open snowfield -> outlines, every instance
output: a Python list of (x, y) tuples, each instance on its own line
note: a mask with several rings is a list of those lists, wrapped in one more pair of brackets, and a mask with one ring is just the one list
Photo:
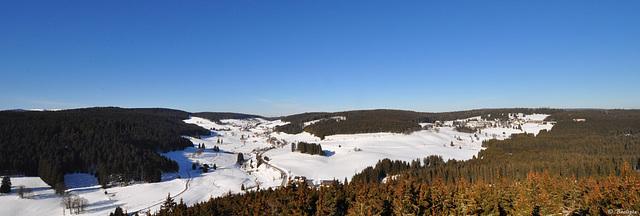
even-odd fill
[[(274, 133), (272, 136), (292, 142), (297, 142), (301, 141), (319, 143), (329, 156), (323, 156), (304, 154), (291, 151), (290, 147), (275, 149), (263, 154), (271, 159), (271, 164), (290, 171), (290, 176), (304, 176), (318, 184), (323, 180), (330, 180), (335, 179), (342, 181), (346, 178), (350, 181), (352, 176), (369, 166), (373, 166), (380, 160), (386, 158), (397, 160), (409, 161), (426, 157), (430, 155), (441, 155), (445, 161), (449, 159), (464, 160), (470, 159), (481, 150), (482, 141), (494, 138), (499, 139), (507, 139), (511, 134), (524, 132), (536, 134), (543, 129), (551, 130), (552, 125), (541, 125), (534, 123), (521, 123), (522, 130), (514, 129), (513, 125), (505, 128), (501, 127), (483, 129), (477, 135), (455, 131), (453, 127), (437, 127), (437, 130), (424, 130), (408, 135), (385, 133), (329, 136), (322, 140), (307, 133), (292, 135), (281, 133)], [(531, 120), (541, 121), (549, 115), (542, 114), (528, 115), (524, 118), (521, 113), (517, 116), (524, 121)], [(452, 120), (444, 125), (453, 125)]]
[[(423, 158), (430, 155), (441, 155), (445, 160), (450, 159), (464, 160), (470, 159), (480, 151), (482, 140), (493, 139), (507, 139), (511, 134), (524, 132), (537, 134), (542, 129), (550, 130), (552, 126), (527, 121), (542, 121), (547, 115), (539, 114), (523, 116), (519, 114), (517, 119), (501, 125), (494, 121), (496, 127), (488, 127), (475, 134), (458, 132), (452, 127), (453, 121), (445, 122), (440, 126), (408, 135), (389, 133), (326, 136), (325, 141), (306, 133), (294, 135), (272, 132), (273, 127), (287, 123), (279, 120), (271, 121), (260, 119), (232, 120), (222, 120), (220, 124), (202, 118), (192, 117), (186, 121), (214, 131), (213, 135), (199, 138), (187, 137), (196, 145), (203, 144), (207, 149), (197, 156), (198, 147), (192, 147), (181, 151), (169, 152), (164, 155), (179, 163), (181, 169), (176, 173), (165, 173), (160, 183), (135, 183), (125, 186), (114, 186), (103, 190), (95, 178), (88, 174), (69, 174), (64, 177), (70, 192), (88, 200), (88, 204), (82, 215), (107, 215), (119, 206), (128, 212), (156, 212), (169, 193), (177, 203), (182, 199), (185, 204), (190, 205), (229, 193), (241, 193), (242, 186), (251, 190), (258, 188), (278, 187), (289, 178), (295, 176), (304, 176), (318, 184), (321, 180), (348, 179), (368, 166), (374, 166), (378, 160), (386, 158), (409, 161)], [(54, 194), (53, 190), (37, 177), (11, 176), (13, 193), (6, 195), (0, 195), (0, 215), (63, 215), (63, 210), (60, 206), (60, 197)], [(320, 143), (327, 156), (309, 155), (291, 151), (290, 143), (301, 141)], [(16, 192), (19, 185), (30, 188), (34, 191), (27, 199), (20, 199)], [(191, 169), (194, 163), (216, 166), (217, 170), (209, 169), (208, 173)], [(258, 167), (256, 157), (260, 154), (269, 158), (268, 164), (264, 164)], [(237, 153), (243, 153), (246, 163), (242, 166), (236, 164)], [(270, 140), (285, 141), (290, 144), (275, 146)], [(217, 145), (221, 151), (216, 153), (211, 149)], [(515, 129), (518, 124), (522, 129)], [(283, 180), (281, 171), (285, 174)]]

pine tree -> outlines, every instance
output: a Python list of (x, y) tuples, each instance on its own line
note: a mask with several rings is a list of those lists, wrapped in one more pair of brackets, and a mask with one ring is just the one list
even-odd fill
[(11, 182), (9, 177), (8, 176), (4, 176), (1, 183), (0, 188), (0, 193), (10, 193), (11, 191)]
[(169, 193), (167, 197), (160, 209), (159, 215), (170, 215), (175, 209), (177, 205), (173, 198), (172, 199)]
[(242, 165), (244, 162), (244, 157), (242, 153), (238, 153), (237, 160), (237, 164)]
[(112, 214), (111, 212), (109, 215), (110, 216), (125, 216), (128, 215), (124, 213), (122, 208), (119, 205)]
[(55, 185), (54, 189), (56, 194), (61, 195), (63, 195), (66, 189), (67, 189), (65, 183), (63, 182), (57, 182)]

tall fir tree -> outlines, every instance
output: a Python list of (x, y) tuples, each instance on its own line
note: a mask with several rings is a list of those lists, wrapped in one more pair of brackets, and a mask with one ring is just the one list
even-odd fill
[(177, 204), (172, 197), (168, 194), (167, 198), (161, 206), (160, 210), (159, 215), (171, 215), (171, 214), (175, 209), (177, 205)]
[(237, 159), (237, 163), (240, 165), (241, 165), (243, 164), (245, 160), (244, 161), (244, 157), (242, 153), (238, 153)]
[(8, 176), (4, 176), (1, 183), (0, 188), (0, 193), (10, 193), (11, 191), (11, 181), (9, 177)]

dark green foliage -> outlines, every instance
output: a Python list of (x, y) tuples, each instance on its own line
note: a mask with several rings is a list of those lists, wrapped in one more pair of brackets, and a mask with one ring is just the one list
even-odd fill
[(472, 128), (465, 126), (458, 125), (460, 126), (456, 126), (455, 129), (457, 131), (465, 133), (473, 133), (477, 132), (477, 129)]
[(58, 180), (53, 187), (55, 192), (55, 194), (60, 195), (62, 195), (61, 196), (65, 194), (65, 192), (67, 189), (66, 185), (63, 180)]
[(263, 161), (263, 160), (258, 154), (257, 161), (257, 166), (258, 168), (262, 165)]
[[(417, 160), (410, 164), (410, 163), (403, 161), (398, 161), (400, 160), (393, 161), (387, 158), (383, 159), (384, 160), (379, 160), (375, 167), (368, 167), (366, 168), (358, 174), (354, 175), (351, 182), (357, 181), (367, 183), (371, 182), (376, 183), (380, 183), (382, 179), (388, 176), (399, 174), (411, 167), (411, 164), (421, 164)], [(432, 155), (424, 159), (426, 166), (445, 164), (441, 156)]]
[[(559, 120), (550, 132), (542, 131), (535, 137), (531, 134), (515, 134), (508, 140), (490, 140), (482, 143), (487, 149), (480, 151), (477, 158), (465, 162), (450, 160), (445, 163), (431, 157), (420, 166), (397, 166), (392, 169), (384, 159), (375, 168), (368, 168), (358, 175), (354, 176), (354, 180), (361, 180), (365, 182), (374, 182), (385, 174), (400, 174), (405, 171), (409, 171), (421, 178), (431, 181), (438, 178), (448, 183), (454, 183), (462, 178), (470, 182), (481, 182), (490, 183), (499, 178), (520, 179), (526, 178), (529, 172), (542, 172), (547, 170), (555, 172), (562, 176), (569, 177), (583, 177), (616, 175), (620, 173), (622, 164), (626, 162), (632, 167), (637, 167), (640, 148), (640, 131), (633, 130), (640, 127), (640, 111), (615, 112), (609, 111), (607, 116), (603, 112), (591, 111), (587, 112), (568, 112), (558, 113), (552, 116)], [(575, 122), (572, 118), (587, 118), (586, 122)], [(439, 166), (431, 166), (435, 162)], [(404, 163), (399, 161), (394, 163)]]
[(203, 118), (208, 119), (214, 122), (220, 123), (220, 120), (225, 119), (240, 119), (261, 118), (266, 118), (258, 115), (245, 114), (237, 113), (213, 112), (200, 112), (198, 113), (192, 113), (193, 116), (199, 117)]
[(204, 164), (201, 168), (203, 172), (203, 173), (207, 173), (209, 169), (209, 166), (206, 164)]
[[(167, 152), (192, 146), (191, 142), (179, 135), (208, 135), (210, 132), (195, 125), (186, 124), (182, 121), (166, 118), (161, 115), (144, 113), (154, 110), (158, 112), (163, 109), (139, 110), (108, 107), (109, 108), (93, 108), (47, 112), (0, 112), (0, 149), (0, 163), (1, 171), (20, 172), (33, 176), (38, 175), (48, 184), (52, 186), (64, 181), (64, 174), (78, 171), (85, 172), (94, 172), (100, 183), (104, 186), (110, 182), (137, 180), (152, 182), (160, 181), (162, 171), (173, 171), (178, 169), (178, 164), (161, 155), (157, 151)], [(168, 111), (164, 114), (175, 113)]]
[[(289, 124), (274, 128), (278, 131), (293, 134), (299, 133), (305, 131), (323, 139), (326, 136), (340, 134), (372, 133), (377, 132), (411, 133), (409, 132), (420, 130), (421, 128), (418, 122), (428, 121), (428, 117), (423, 113), (419, 113), (411, 111), (389, 110), (364, 110), (360, 111), (354, 111), (331, 113), (307, 113), (290, 116), (281, 119), (284, 121), (289, 121)], [(315, 120), (322, 120), (304, 128), (303, 123)], [(346, 118), (346, 120), (334, 119), (329, 117), (336, 117), (341, 116)]]
[(384, 118), (370, 118), (354, 119), (347, 118), (347, 120), (339, 121), (333, 119), (323, 120), (307, 127), (303, 130), (323, 139), (328, 135), (345, 134), (369, 133), (384, 132), (401, 133), (415, 131), (422, 129), (418, 123)]
[(317, 120), (331, 117), (336, 115), (331, 113), (321, 112), (316, 113), (305, 113), (293, 115), (281, 118), (282, 121), (291, 123), (284, 125), (275, 127), (275, 131), (283, 132), (290, 134), (296, 134), (304, 132), (304, 127), (303, 123), (305, 122)]
[(112, 214), (111, 212), (109, 215), (110, 216), (127, 216), (129, 215), (124, 213), (122, 208), (119, 205)]
[(311, 113), (305, 113), (292, 115), (281, 118), (282, 121), (287, 122), (305, 122), (322, 119), (331, 117), (333, 116), (337, 116), (333, 113), (321, 112), (313, 112)]
[(177, 208), (177, 204), (172, 197), (171, 197), (169, 193), (167, 197), (161, 206), (160, 210), (158, 213), (158, 215), (170, 215), (175, 212), (176, 208)]
[(325, 152), (322, 149), (321, 145), (320, 144), (312, 143), (300, 142), (298, 143), (292, 143), (292, 151), (298, 151), (302, 153), (308, 154), (315, 155), (325, 156)]
[(2, 179), (2, 181), (0, 187), (0, 193), (10, 193), (11, 191), (11, 182), (10, 177), (6, 176), (5, 175)]
[(214, 198), (206, 202), (196, 204), (181, 212), (174, 212), (170, 215), (528, 215), (532, 213), (542, 215), (602, 215), (600, 211), (618, 207), (630, 210), (639, 210), (637, 200), (640, 196), (640, 191), (634, 189), (640, 182), (640, 174), (623, 170), (624, 175), (583, 179), (568, 178), (548, 173), (529, 173), (526, 178), (517, 181), (504, 179), (493, 184), (471, 183), (461, 180), (454, 184), (446, 184), (439, 180), (425, 181), (408, 173), (384, 184), (353, 182), (347, 185), (335, 182), (329, 186), (317, 189), (294, 185), (274, 190), (247, 191), (241, 194), (230, 194), (226, 196)]
[(551, 114), (555, 114), (565, 111), (561, 109), (541, 108), (530, 109), (532, 108), (508, 108), (504, 109), (482, 109), (452, 112), (436, 113), (429, 114), (429, 118), (431, 123), (437, 120), (444, 121), (470, 118), (476, 116), (480, 116), (484, 119), (490, 119), (509, 120), (509, 113), (522, 113), (527, 115), (536, 113)]
[(237, 160), (237, 164), (242, 165), (245, 161), (244, 157), (242, 153), (238, 153)]
[[(543, 108), (535, 109), (515, 108), (513, 109), (488, 109), (441, 113), (423, 113), (410, 111), (396, 110), (367, 110), (351, 111), (331, 113), (306, 113), (289, 116), (282, 118), (283, 121), (290, 122), (289, 124), (276, 127), (274, 130), (291, 134), (296, 134), (305, 131), (323, 139), (326, 136), (339, 134), (375, 133), (380, 132), (409, 133), (422, 129), (418, 123), (432, 123), (436, 121), (453, 120), (467, 118), (475, 116), (482, 116), (489, 119), (509, 119), (508, 113), (523, 113), (527, 114), (538, 113), (542, 113), (555, 114), (563, 110)], [(315, 120), (322, 120), (305, 128), (303, 123)], [(346, 117), (346, 120), (339, 120), (330, 118), (339, 116)]]
[(276, 132), (277, 131), (282, 132), (290, 134), (296, 134), (304, 132), (304, 126), (302, 122), (291, 122), (291, 123), (284, 125), (277, 126), (274, 128)]
[(188, 119), (190, 114), (187, 112), (180, 110), (169, 109), (163, 108), (131, 108), (133, 109), (128, 109), (136, 112), (160, 116), (171, 120), (177, 121), (181, 121), (185, 119)]

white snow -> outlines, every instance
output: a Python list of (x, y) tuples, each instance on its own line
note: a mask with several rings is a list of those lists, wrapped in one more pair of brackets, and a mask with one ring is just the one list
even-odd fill
[[(432, 126), (431, 129), (419, 131), (409, 135), (384, 133), (327, 136), (324, 141), (307, 133), (293, 135), (284, 133), (272, 132), (274, 126), (288, 124), (279, 120), (269, 121), (262, 119), (223, 120), (219, 123), (196, 117), (192, 117), (184, 122), (196, 124), (207, 129), (215, 128), (215, 132), (210, 136), (196, 138), (188, 137), (194, 145), (205, 144), (206, 150), (199, 155), (194, 154), (199, 148), (191, 147), (181, 151), (169, 152), (164, 155), (179, 163), (180, 168), (178, 173), (165, 173), (160, 183), (146, 183), (134, 182), (126, 186), (118, 186), (102, 189), (93, 176), (88, 174), (69, 174), (64, 177), (70, 192), (88, 200), (89, 204), (82, 215), (107, 215), (119, 206), (128, 212), (145, 211), (156, 212), (169, 193), (177, 203), (182, 199), (185, 204), (190, 205), (229, 193), (242, 193), (241, 188), (243, 184), (248, 190), (263, 189), (279, 186), (293, 176), (304, 176), (318, 184), (323, 180), (337, 179), (341, 181), (346, 178), (350, 180), (353, 175), (385, 158), (408, 161), (419, 159), (432, 155), (440, 155), (445, 159), (468, 160), (482, 149), (481, 142), (490, 138), (503, 139), (508, 138), (511, 134), (524, 132), (536, 134), (543, 129), (549, 130), (553, 125), (531, 123), (527, 121), (540, 121), (549, 115), (540, 114), (528, 115), (516, 114), (510, 122), (493, 122), (495, 127), (484, 128), (478, 133), (474, 134), (458, 132), (452, 127), (453, 121), (445, 122), (443, 127), (436, 127), (432, 124), (421, 124)], [(60, 199), (49, 186), (37, 177), (11, 176), (13, 193), (6, 195), (0, 195), (0, 202), (3, 206), (0, 210), (0, 215), (63, 215), (63, 210), (60, 206)], [(291, 151), (290, 143), (301, 141), (321, 144), (328, 156), (309, 155)], [(20, 184), (33, 189), (33, 195), (27, 199), (19, 199), (15, 191)], [(217, 165), (216, 171), (210, 168), (207, 174), (198, 169), (192, 170), (192, 163)], [(271, 160), (257, 168), (257, 155), (266, 156)], [(246, 163), (242, 166), (236, 165), (237, 153), (243, 153)], [(221, 151), (216, 153), (211, 149), (217, 145)], [(474, 120), (489, 121), (474, 117), (462, 121)], [(522, 130), (517, 129), (519, 124)]]

